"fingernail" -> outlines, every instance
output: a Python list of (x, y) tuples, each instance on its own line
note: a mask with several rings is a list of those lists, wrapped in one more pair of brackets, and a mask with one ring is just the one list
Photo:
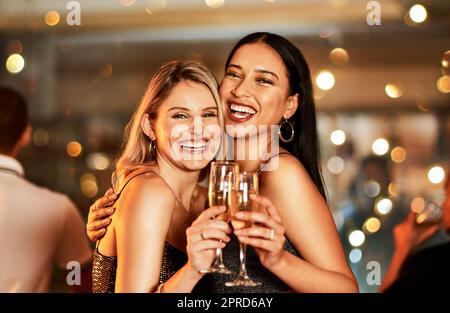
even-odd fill
[(113, 211), (112, 207), (111, 209), (110, 207), (108, 210), (107, 208), (107, 213), (112, 213)]
[(110, 199), (113, 200), (116, 198), (116, 194), (114, 194), (110, 196)]

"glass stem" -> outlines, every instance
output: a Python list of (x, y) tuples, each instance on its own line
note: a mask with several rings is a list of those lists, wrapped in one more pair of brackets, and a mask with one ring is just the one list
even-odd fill
[(246, 268), (246, 261), (247, 245), (242, 243), (240, 243), (240, 251), (239, 255), (240, 261), (240, 270), (238, 276), (243, 279), (247, 279), (248, 277), (247, 271)]

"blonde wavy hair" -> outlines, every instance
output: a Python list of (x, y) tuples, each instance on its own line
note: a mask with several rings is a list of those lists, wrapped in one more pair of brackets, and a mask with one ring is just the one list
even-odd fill
[[(144, 165), (152, 166), (156, 165), (156, 153), (152, 153), (150, 148), (151, 140), (143, 131), (141, 127), (141, 121), (147, 113), (152, 120), (157, 117), (158, 110), (163, 102), (166, 100), (174, 88), (182, 81), (187, 81), (202, 84), (208, 88), (212, 95), (217, 106), (218, 112), (218, 121), (222, 130), (224, 129), (223, 114), (222, 107), (218, 91), (218, 85), (216, 80), (206, 66), (198, 62), (192, 61), (172, 61), (162, 65), (158, 71), (154, 74), (138, 107), (125, 129), (122, 153), (120, 155), (116, 163), (116, 167), (112, 178), (114, 186), (119, 177), (123, 177), (132, 171)], [(216, 157), (222, 160), (224, 151), (223, 146)], [(223, 145), (226, 140), (222, 140)]]

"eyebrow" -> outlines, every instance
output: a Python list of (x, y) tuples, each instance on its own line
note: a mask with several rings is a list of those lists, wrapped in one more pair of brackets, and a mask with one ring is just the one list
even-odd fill
[[(169, 109), (168, 110), (168, 111), (179, 110), (180, 110), (184, 111), (189, 112), (190, 110), (184, 107), (173, 107)], [(218, 110), (218, 108), (216, 107), (208, 107), (203, 109), (202, 110), (202, 111), (209, 110)]]
[[(259, 73), (269, 74), (273, 76), (279, 80), (279, 77), (273, 72), (267, 70), (261, 69), (256, 69), (255, 71)], [(242, 70), (242, 66), (234, 64), (229, 64), (228, 67), (232, 67)]]

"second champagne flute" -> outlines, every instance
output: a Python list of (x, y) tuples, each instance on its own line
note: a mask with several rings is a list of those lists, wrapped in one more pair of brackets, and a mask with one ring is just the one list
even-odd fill
[[(210, 207), (215, 206), (225, 206), (227, 210), (215, 218), (229, 223), (230, 215), (228, 201), (227, 201), (229, 193), (229, 183), (228, 178), (229, 174), (233, 175), (237, 175), (239, 171), (239, 167), (235, 162), (229, 161), (216, 161), (211, 163), (208, 193)], [(213, 273), (232, 274), (232, 271), (226, 268), (223, 262), (222, 249), (219, 247), (216, 251), (216, 256), (213, 265), (209, 268), (200, 270), (200, 273)]]
[[(242, 221), (233, 217), (238, 211), (256, 211), (257, 208), (255, 204), (250, 198), (250, 194), (258, 194), (258, 177), (256, 173), (250, 173), (245, 172), (235, 175), (230, 175), (229, 182), (231, 192), (228, 198), (230, 209), (230, 213), (232, 217), (231, 223), (234, 229), (238, 229), (251, 226), (251, 223), (245, 222)], [(239, 250), (240, 268), (238, 276), (235, 280), (225, 283), (225, 285), (229, 287), (238, 286), (248, 286), (252, 287), (261, 285), (261, 283), (250, 278), (247, 272), (246, 264), (247, 248), (247, 244), (239, 243), (240, 248)]]

